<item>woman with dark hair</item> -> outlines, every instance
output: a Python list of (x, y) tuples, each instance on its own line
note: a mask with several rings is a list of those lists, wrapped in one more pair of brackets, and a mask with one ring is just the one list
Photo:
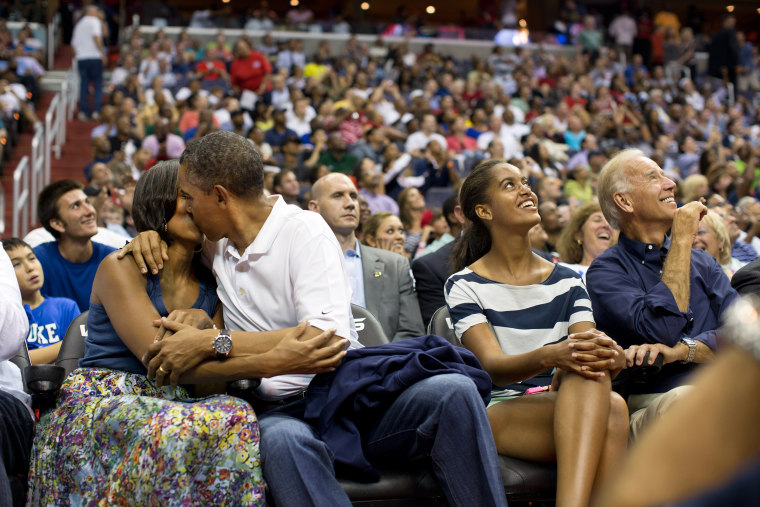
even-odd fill
[(599, 203), (595, 200), (580, 206), (574, 210), (568, 223), (564, 228), (557, 243), (557, 249), (560, 254), (561, 263), (580, 274), (585, 282), (585, 274), (592, 261), (605, 250), (617, 242), (618, 233), (610, 226), (603, 214)]
[(548, 262), (531, 251), (529, 231), (540, 222), (536, 196), (519, 170), (501, 160), (488, 160), (478, 165), (464, 182), (460, 192), (462, 212), (472, 224), (457, 244), (452, 254), (452, 266), (457, 272), (449, 278), (445, 286), (446, 298), (455, 332), (465, 346), (475, 354), (500, 390), (493, 392), (488, 412), (492, 430), (499, 453), (527, 460), (556, 460), (558, 465), (557, 505), (589, 505), (593, 490), (609, 476), (625, 454), (628, 435), (628, 413), (624, 400), (611, 390), (611, 377), (625, 365), (624, 351), (611, 339), (595, 329), (588, 295), (579, 275), (568, 268)]
[[(115, 254), (104, 259), (97, 272), (92, 290), (84, 357), (62, 387), (55, 410), (38, 425), (30, 472), (29, 505), (91, 504), (99, 501), (111, 505), (178, 505), (195, 504), (264, 505), (265, 489), (261, 471), (258, 424), (250, 404), (233, 397), (219, 395), (191, 401), (189, 388), (175, 385), (162, 387), (148, 379), (141, 359), (151, 343), (172, 333), (160, 326), (161, 318), (184, 311), (184, 323), (200, 327), (223, 327), (221, 308), (210, 271), (200, 263), (201, 234), (186, 211), (184, 199), (179, 195), (177, 182), (178, 164), (176, 160), (158, 163), (140, 179), (135, 192), (132, 213), (137, 231), (156, 230), (168, 244), (170, 258), (159, 275), (143, 275), (131, 257), (118, 261)], [(206, 361), (178, 379), (187, 384), (233, 380), (221, 360)]]
[(413, 258), (419, 249), (425, 247), (432, 229), (429, 225), (423, 226), (423, 220), (425, 213), (429, 214), (428, 220), (432, 217), (432, 213), (426, 210), (425, 198), (417, 188), (410, 187), (401, 191), (398, 197), (399, 214), (405, 235), (405, 247), (406, 257)]

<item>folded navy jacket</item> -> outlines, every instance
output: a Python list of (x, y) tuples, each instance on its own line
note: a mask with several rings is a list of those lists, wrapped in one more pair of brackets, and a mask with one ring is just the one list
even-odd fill
[(370, 482), (379, 480), (379, 474), (365, 457), (362, 448), (362, 430), (377, 419), (377, 415), (385, 410), (405, 389), (423, 379), (442, 374), (462, 374), (473, 380), (485, 404), (490, 402), (491, 380), (474, 355), (466, 349), (453, 346), (445, 339), (433, 334), (392, 343), (347, 351), (343, 364), (333, 372), (315, 376), (305, 394), (305, 406), (304, 419), (316, 428), (322, 439), (334, 453), (336, 465), (349, 471), (352, 477)]

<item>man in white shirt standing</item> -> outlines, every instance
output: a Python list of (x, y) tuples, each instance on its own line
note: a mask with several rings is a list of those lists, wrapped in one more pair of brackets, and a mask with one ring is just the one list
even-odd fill
[(21, 296), (12, 264), (4, 249), (0, 247), (0, 415), (0, 491), (0, 505), (5, 506), (14, 504), (8, 479), (9, 475), (27, 476), (31, 448), (34, 431), (34, 421), (30, 406), (30, 398), (23, 390), (23, 384), (19, 368), (8, 360), (15, 355), (24, 341), (28, 330), (28, 321), (21, 302)]
[[(107, 61), (103, 39), (103, 15), (98, 7), (91, 5), (85, 8), (84, 14), (74, 28), (71, 43), (74, 53), (80, 78), (80, 100), (79, 105), (80, 111), (78, 116), (79, 120), (88, 120), (91, 116), (95, 116), (102, 105), (103, 93), (103, 67)], [(94, 107), (91, 108), (89, 101), (89, 87), (91, 83), (94, 88)]]

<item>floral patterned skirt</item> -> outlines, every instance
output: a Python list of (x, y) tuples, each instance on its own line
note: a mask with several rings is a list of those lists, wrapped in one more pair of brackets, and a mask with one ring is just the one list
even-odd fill
[(55, 410), (43, 417), (37, 427), (30, 468), (28, 506), (87, 505), (174, 506), (197, 505), (221, 506), (265, 505), (265, 486), (262, 475), (259, 451), (259, 427), (253, 410), (245, 401), (222, 395), (192, 401), (183, 387), (157, 387), (144, 376), (106, 369), (75, 369), (63, 385)]

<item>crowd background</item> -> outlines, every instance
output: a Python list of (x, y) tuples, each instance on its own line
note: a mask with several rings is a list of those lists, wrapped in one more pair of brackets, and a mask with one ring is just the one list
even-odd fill
[[(540, 199), (542, 225), (534, 232), (535, 246), (582, 271), (616, 234), (604, 224), (595, 245), (579, 213), (599, 219), (601, 214), (580, 206), (595, 200), (597, 174), (608, 159), (624, 147), (641, 148), (678, 184), (679, 203), (704, 198), (721, 218), (726, 230), (709, 231), (724, 240), (710, 240), (694, 245), (716, 253), (728, 272), (757, 257), (760, 207), (757, 200), (760, 147), (759, 59), (755, 33), (736, 31), (736, 18), (727, 12), (718, 31), (705, 31), (705, 17), (691, 11), (685, 20), (667, 9), (629, 13), (623, 5), (613, 16), (604, 16), (571, 0), (565, 2), (550, 36), (575, 47), (568, 55), (525, 47), (494, 46), (488, 58), (457, 59), (438, 51), (433, 42), (414, 54), (407, 40), (387, 43), (382, 36), (369, 45), (352, 36), (340, 51), (324, 40), (312, 54), (304, 51), (303, 40), (245, 35), (232, 39), (222, 29), (205, 45), (184, 30), (174, 39), (161, 29), (149, 37), (134, 27), (118, 48), (118, 59), (105, 80), (107, 92), (100, 108), (79, 118), (93, 121), (91, 135), (92, 161), (82, 170), (98, 208), (100, 225), (127, 237), (134, 233), (129, 215), (134, 182), (157, 161), (178, 157), (186, 142), (218, 129), (231, 130), (252, 140), (267, 163), (267, 191), (282, 194), (288, 202), (306, 206), (311, 185), (323, 174), (337, 171), (351, 176), (369, 206), (363, 217), (383, 210), (399, 216), (405, 233), (405, 255), (411, 259), (422, 254), (435, 239), (451, 240), (450, 227), (457, 227), (453, 213), (444, 216), (442, 206), (480, 159), (508, 159), (529, 177)], [(208, 11), (206, 21), (190, 20), (190, 26), (227, 26), (235, 22), (248, 29), (319, 28), (342, 32), (342, 24), (317, 20), (303, 3), (280, 16), (264, 2), (246, 14), (244, 23), (226, 11)], [(420, 34), (425, 27), (409, 22), (398, 34)], [(694, 59), (699, 50), (709, 54), (706, 71)], [(108, 39), (108, 10), (98, 12)], [(17, 85), (29, 77), (7, 77)], [(7, 42), (19, 52), (23, 42)], [(499, 29), (505, 16), (491, 24)]]

